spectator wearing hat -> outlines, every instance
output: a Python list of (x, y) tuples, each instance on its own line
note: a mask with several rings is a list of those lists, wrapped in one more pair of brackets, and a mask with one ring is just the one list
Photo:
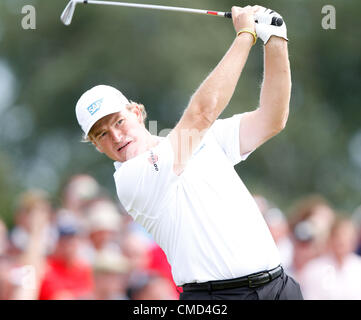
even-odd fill
[(83, 229), (85, 229), (87, 223), (84, 211), (85, 211), (85, 208), (101, 194), (101, 189), (98, 183), (92, 176), (85, 174), (77, 174), (69, 177), (62, 189), (61, 200), (61, 207), (56, 211), (56, 216), (61, 219), (76, 219), (78, 224)]
[(121, 254), (112, 250), (103, 249), (103, 250), (97, 253), (93, 264), (94, 282), (94, 292), (93, 299), (98, 300), (127, 300), (128, 298), (126, 293), (127, 281), (127, 276), (130, 269), (130, 265), (127, 259)]
[(92, 176), (85, 174), (78, 174), (70, 177), (66, 183), (63, 188), (62, 197), (62, 201), (63, 209), (71, 212), (79, 217), (81, 217), (83, 213), (84, 206), (90, 201), (100, 195), (101, 190), (98, 183)]
[(105, 249), (120, 252), (122, 248), (120, 244), (123, 227), (123, 217), (120, 213), (116, 205), (110, 200), (102, 198), (103, 199), (98, 199), (89, 204), (85, 210), (86, 224), (87, 232), (93, 256), (97, 253)]

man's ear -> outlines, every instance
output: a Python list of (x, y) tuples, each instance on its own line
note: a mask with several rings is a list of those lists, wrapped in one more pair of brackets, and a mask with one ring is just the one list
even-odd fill
[(143, 116), (140, 108), (138, 104), (133, 104), (131, 108), (131, 112), (133, 112), (136, 116), (139, 123), (144, 123)]

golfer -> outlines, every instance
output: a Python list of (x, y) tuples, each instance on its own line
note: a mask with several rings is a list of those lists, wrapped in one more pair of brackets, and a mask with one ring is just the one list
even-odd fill
[[(146, 115), (143, 105), (130, 101), (119, 91), (109, 86), (99, 85), (85, 92), (78, 101), (76, 107), (77, 118), (86, 138), (100, 151), (116, 162), (114, 177), (119, 200), (130, 215), (151, 234), (166, 254), (171, 267), (175, 283), (183, 288), (182, 299), (302, 299), (299, 285), (283, 272), (278, 251), (265, 222), (253, 198), (235, 171), (234, 166), (248, 157), (250, 153), (284, 128), (288, 117), (291, 83), (287, 44), (286, 25), (276, 27), (261, 22), (266, 15), (278, 15), (273, 11), (258, 6), (232, 7), (232, 16), (236, 37), (226, 54), (193, 95), (183, 115), (173, 130), (164, 138), (153, 135), (145, 128), (144, 122)], [(216, 120), (230, 101), (251, 49), (258, 35), (264, 42), (264, 78), (260, 94), (259, 106), (256, 110), (235, 115), (229, 119)], [(260, 23), (254, 23), (256, 17)]]

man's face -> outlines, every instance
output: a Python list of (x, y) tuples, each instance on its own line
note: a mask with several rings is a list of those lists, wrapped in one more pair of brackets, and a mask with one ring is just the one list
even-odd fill
[(100, 152), (104, 153), (111, 159), (117, 161), (124, 162), (132, 158), (145, 151), (145, 144), (144, 142), (147, 131), (144, 126), (142, 116), (139, 107), (133, 107), (131, 111), (127, 109), (117, 113), (111, 114), (99, 120), (94, 126), (91, 131), (91, 140)]

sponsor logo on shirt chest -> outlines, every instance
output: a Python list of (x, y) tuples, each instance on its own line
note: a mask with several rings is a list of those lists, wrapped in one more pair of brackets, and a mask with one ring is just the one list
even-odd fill
[(158, 173), (159, 169), (157, 164), (158, 160), (158, 156), (154, 154), (152, 150), (150, 152), (150, 158), (149, 156), (148, 160), (153, 166), (156, 172), (157, 171)]

